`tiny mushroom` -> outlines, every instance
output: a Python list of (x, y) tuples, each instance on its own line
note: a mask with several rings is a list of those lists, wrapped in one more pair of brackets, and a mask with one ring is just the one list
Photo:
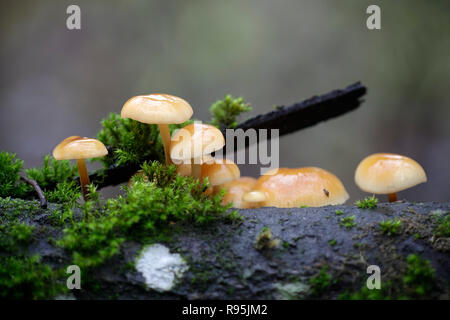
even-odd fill
[(419, 184), (427, 181), (427, 177), (425, 172), (421, 165), (412, 159), (402, 155), (387, 153), (377, 153), (369, 156), (362, 160), (355, 171), (355, 182), (361, 190), (375, 194), (387, 194), (390, 202), (397, 201), (397, 192), (407, 189)]
[(84, 198), (86, 201), (88, 194), (87, 185), (90, 183), (88, 173), (86, 168), (85, 159), (100, 157), (105, 156), (108, 152), (103, 143), (96, 139), (77, 136), (70, 136), (56, 146), (53, 151), (53, 157), (57, 160), (77, 160), (77, 164), (80, 177), (80, 181)]
[(213, 126), (205, 124), (193, 123), (177, 131), (172, 138), (170, 148), (170, 155), (173, 161), (177, 164), (184, 164), (191, 163), (192, 169), (192, 176), (199, 178), (201, 177), (202, 165), (205, 161), (205, 155), (209, 155), (215, 151), (221, 149), (225, 143), (224, 137), (220, 130)]
[(264, 175), (259, 178), (253, 190), (244, 195), (243, 200), (250, 202), (261, 202), (261, 206), (288, 207), (298, 207), (303, 205), (315, 207), (342, 204), (350, 198), (342, 183), (336, 176), (326, 170), (315, 167), (305, 167), (296, 169), (292, 168), (282, 168), (270, 170)]
[(174, 96), (166, 94), (152, 94), (148, 95), (141, 95), (130, 98), (124, 105), (121, 111), (121, 117), (126, 118), (130, 118), (143, 123), (152, 124), (157, 124), (159, 128), (163, 144), (165, 154), (166, 164), (171, 164), (171, 160), (169, 155), (170, 135), (168, 124), (180, 124), (185, 122), (190, 119), (193, 113), (192, 107), (184, 99)]
[(215, 187), (218, 191), (224, 188), (226, 192), (223, 198), (222, 203), (224, 205), (232, 203), (234, 208), (244, 209), (247, 208), (258, 208), (261, 204), (257, 202), (248, 202), (243, 199), (243, 195), (253, 190), (257, 182), (256, 178), (248, 177), (239, 177), (241, 178), (226, 183)]

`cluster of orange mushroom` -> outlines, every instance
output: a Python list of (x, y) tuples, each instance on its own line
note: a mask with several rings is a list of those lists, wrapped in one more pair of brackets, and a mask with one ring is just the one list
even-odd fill
[[(350, 198), (341, 181), (333, 174), (323, 169), (315, 167), (291, 168), (280, 168), (271, 170), (257, 179), (249, 177), (241, 177), (238, 166), (230, 159), (216, 159), (211, 154), (225, 146), (225, 140), (220, 130), (213, 126), (199, 123), (190, 124), (170, 135), (168, 124), (182, 124), (191, 118), (193, 111), (188, 102), (181, 98), (166, 94), (150, 94), (131, 98), (124, 105), (121, 112), (122, 118), (130, 118), (143, 123), (158, 125), (164, 148), (166, 165), (174, 163), (177, 167), (177, 172), (182, 175), (189, 175), (199, 179), (208, 178), (211, 186), (205, 193), (214, 194), (225, 188), (224, 204), (232, 203), (235, 208), (256, 208), (264, 206), (289, 207), (310, 206), (314, 207), (343, 204)], [(387, 194), (390, 202), (397, 201), (397, 192), (404, 190), (421, 183), (426, 182), (427, 178), (424, 170), (417, 162), (410, 158), (396, 154), (378, 153), (366, 157), (358, 166), (355, 173), (355, 182), (361, 190), (374, 194)], [(58, 160), (67, 159), (76, 159), (78, 166), (83, 193), (85, 200), (88, 192), (86, 186), (89, 182), (84, 159), (104, 156), (108, 153), (105, 147), (99, 140), (72, 136), (62, 141), (53, 151), (54, 158)]]

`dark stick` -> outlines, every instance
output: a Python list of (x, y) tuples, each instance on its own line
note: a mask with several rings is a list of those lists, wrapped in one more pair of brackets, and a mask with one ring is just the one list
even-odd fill
[(40, 200), (40, 206), (43, 208), (47, 208), (47, 204), (48, 204), (44, 194), (42, 190), (36, 181), (32, 179), (29, 179), (25, 177), (21, 176), (20, 178), (24, 181), (32, 186), (37, 194)]
[[(250, 129), (255, 129), (258, 135), (258, 129), (278, 129), (281, 136), (309, 127), (313, 126), (320, 122), (336, 117), (358, 108), (363, 101), (360, 97), (364, 96), (367, 90), (364, 86), (358, 82), (340, 90), (336, 90), (320, 96), (315, 96), (302, 102), (294, 104), (288, 107), (280, 106), (274, 111), (254, 117), (238, 125), (235, 129), (243, 129), (244, 131)], [(249, 139), (246, 139), (245, 147), (249, 147)], [(234, 146), (237, 151), (237, 144), (235, 140)], [(270, 140), (270, 130), (268, 136)], [(224, 134), (226, 130), (222, 130)]]
[[(318, 123), (341, 115), (358, 108), (363, 101), (360, 97), (364, 96), (367, 90), (367, 88), (358, 82), (340, 90), (335, 90), (320, 96), (315, 96), (302, 102), (294, 104), (288, 107), (280, 106), (274, 111), (250, 119), (238, 125), (235, 129), (279, 129), (279, 136), (285, 135), (314, 125)], [(134, 165), (116, 166), (106, 169), (102, 169), (93, 173), (89, 177), (91, 182), (97, 185), (98, 190), (107, 186), (116, 185), (125, 182), (139, 169), (139, 164)], [(246, 147), (248, 147), (248, 139), (246, 139)], [(237, 148), (237, 143), (235, 143), (235, 151)]]

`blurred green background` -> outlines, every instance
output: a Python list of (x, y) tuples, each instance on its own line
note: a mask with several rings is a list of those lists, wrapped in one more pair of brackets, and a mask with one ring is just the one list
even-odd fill
[[(287, 105), (333, 89), (341, 88), (359, 80), (369, 88), (365, 103), (357, 111), (280, 139), (281, 167), (318, 166), (333, 172), (343, 181), (351, 196), (351, 202), (363, 196), (353, 182), (354, 170), (361, 159), (373, 152), (394, 152), (412, 157), (423, 165), (428, 175), (429, 182), (401, 193), (399, 197), (417, 201), (450, 201), (448, 186), (450, 178), (450, 94), (450, 1), (365, 1), (269, 0), (129, 1), (24, 1), (2, 0), (0, 7), (0, 149), (16, 153), (28, 167), (39, 165), (44, 155), (51, 152), (54, 146), (69, 135), (95, 136), (100, 127), (99, 121), (110, 112), (120, 112), (123, 103), (131, 96), (155, 92), (170, 93), (184, 98), (193, 105), (195, 118), (208, 120), (210, 104), (228, 93), (245, 98), (253, 107), (252, 115), (272, 111), (274, 105)], [(366, 7), (371, 4), (380, 4), (382, 12), (382, 30), (371, 31), (366, 28)], [(81, 7), (82, 29), (77, 31), (66, 30), (66, 7), (75, 3)], [(242, 167), (242, 175), (256, 175), (260, 170)]]

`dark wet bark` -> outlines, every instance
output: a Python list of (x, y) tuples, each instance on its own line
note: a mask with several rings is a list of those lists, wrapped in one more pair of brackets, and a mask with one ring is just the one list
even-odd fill
[[(450, 238), (436, 235), (436, 216), (450, 213), (450, 203), (422, 203), (398, 202), (380, 204), (374, 210), (364, 210), (351, 206), (332, 206), (320, 208), (294, 208), (290, 209), (264, 208), (239, 211), (244, 218), (242, 224), (217, 222), (205, 226), (181, 225), (169, 241), (162, 242), (173, 253), (180, 253), (189, 265), (189, 269), (172, 289), (166, 292), (159, 292), (145, 287), (143, 275), (131, 267), (144, 244), (126, 242), (117, 256), (98, 269), (85, 271), (95, 285), (85, 283), (80, 291), (72, 291), (76, 298), (85, 299), (133, 298), (146, 299), (178, 298), (185, 299), (303, 299), (311, 298), (336, 299), (344, 292), (356, 292), (364, 286), (369, 275), (366, 271), (368, 265), (378, 265), (381, 270), (382, 287), (394, 298), (402, 296), (414, 297), (414, 285), (404, 286), (403, 281), (406, 270), (406, 257), (412, 253), (430, 261), (436, 276), (425, 295), (419, 298), (448, 299), (450, 276)], [(51, 210), (44, 213), (35, 215), (31, 222), (46, 228), (47, 235), (39, 239), (30, 247), (33, 253), (40, 253), (44, 262), (60, 267), (70, 264), (70, 257), (61, 249), (53, 246), (48, 240), (48, 233), (57, 239), (62, 230), (48, 224), (46, 216)], [(279, 242), (277, 247), (257, 250), (255, 244), (261, 231), (265, 227), (270, 228), (274, 240)], [(380, 221), (398, 219), (403, 222), (397, 234), (391, 235), (383, 233), (379, 225)], [(328, 284), (318, 292), (310, 282), (324, 268), (330, 277)], [(354, 226), (350, 228), (343, 227), (341, 219), (354, 216)], [(342, 210), (344, 214), (336, 215), (335, 210)]]

